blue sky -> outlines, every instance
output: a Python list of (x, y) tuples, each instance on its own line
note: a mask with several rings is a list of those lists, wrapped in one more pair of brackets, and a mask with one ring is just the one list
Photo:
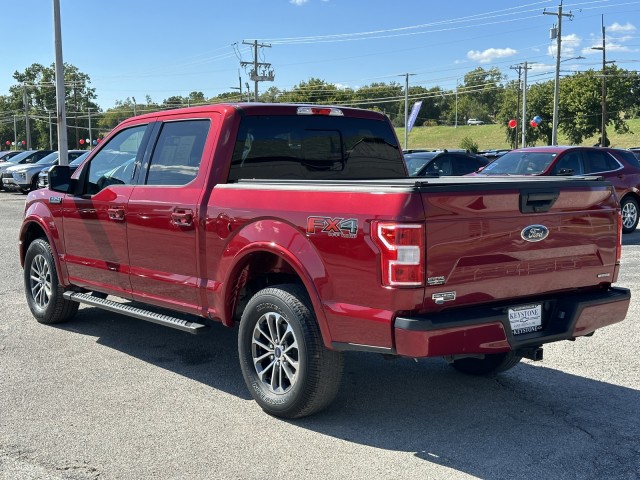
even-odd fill
[[(500, 0), (435, 2), (422, 0), (260, 0), (230, 1), (182, 0), (178, 2), (151, 0), (60, 0), (64, 59), (89, 75), (98, 95), (97, 102), (104, 109), (114, 106), (115, 101), (133, 97), (141, 104), (148, 94), (157, 103), (172, 95), (187, 95), (192, 91), (202, 91), (208, 98), (237, 86), (239, 68), (243, 84), (249, 80), (245, 69), (240, 69), (239, 61), (252, 61), (252, 50), (241, 42), (257, 40), (272, 46), (261, 50), (261, 61), (272, 63), (276, 81), (259, 83), (261, 92), (273, 85), (286, 90), (312, 77), (354, 89), (375, 82), (404, 82), (404, 73), (412, 73), (410, 84), (453, 89), (465, 73), (477, 67), (498, 67), (512, 79), (517, 76), (510, 66), (526, 61), (534, 62), (529, 81), (553, 79), (555, 42), (549, 39), (549, 31), (558, 17), (543, 14), (543, 10), (557, 12), (560, 0), (520, 2)], [(573, 19), (563, 18), (563, 73), (601, 67), (602, 52), (590, 49), (601, 44), (601, 19), (604, 14), (607, 42), (607, 58), (623, 68), (637, 71), (640, 67), (640, 1), (612, 0), (564, 1), (564, 13), (573, 12)], [(50, 65), (54, 61), (52, 0), (23, 0), (3, 3), (4, 36), (0, 44), (0, 95), (7, 94), (15, 70), (22, 71), (34, 62)], [(585, 59), (569, 60), (582, 55)]]

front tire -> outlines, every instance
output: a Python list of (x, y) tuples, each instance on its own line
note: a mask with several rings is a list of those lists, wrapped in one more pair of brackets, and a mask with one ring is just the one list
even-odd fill
[(80, 304), (64, 299), (63, 295), (64, 291), (63, 287), (59, 284), (57, 272), (50, 244), (45, 240), (40, 238), (33, 241), (29, 246), (25, 255), (24, 278), (25, 293), (30, 310), (38, 322), (45, 324), (60, 323), (71, 319), (76, 313)]
[(454, 360), (450, 365), (460, 372), (471, 375), (480, 376), (491, 376), (508, 370), (516, 366), (521, 360), (523, 356), (517, 355), (512, 351), (495, 354), (487, 354), (482, 358), (475, 358), (471, 357)]
[(621, 202), (621, 208), (623, 228), (623, 233), (629, 233), (633, 232), (636, 228), (639, 220), (639, 210), (638, 203), (632, 196), (628, 196), (623, 198)]
[(274, 288), (266, 288), (256, 293), (248, 303), (242, 315), (238, 338), (238, 348), (243, 377), (252, 396), (264, 411), (274, 416), (286, 418), (299, 418), (322, 410), (332, 402), (338, 391), (342, 375), (343, 354), (326, 349), (323, 343), (315, 317), (309, 307), (305, 290), (297, 285), (282, 285)]

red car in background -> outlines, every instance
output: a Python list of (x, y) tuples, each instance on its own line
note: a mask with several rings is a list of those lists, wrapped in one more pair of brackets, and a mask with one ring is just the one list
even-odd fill
[(603, 177), (611, 182), (615, 189), (621, 205), (623, 220), (623, 233), (630, 233), (636, 229), (639, 219), (640, 189), (640, 160), (629, 150), (610, 148), (570, 146), (547, 146), (523, 148), (511, 151), (500, 157), (488, 165), (481, 171), (472, 175), (594, 175)]

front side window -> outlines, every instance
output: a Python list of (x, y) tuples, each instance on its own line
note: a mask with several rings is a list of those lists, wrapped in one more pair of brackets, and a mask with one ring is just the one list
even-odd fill
[(209, 120), (189, 120), (184, 121), (165, 123), (160, 133), (150, 161), (146, 184), (151, 185), (185, 185), (193, 180), (197, 176), (210, 124)]
[(94, 194), (106, 187), (112, 185), (126, 185), (132, 183), (135, 167), (136, 157), (148, 125), (140, 125), (122, 131), (115, 135), (92, 159), (88, 166), (87, 179), (87, 193)]

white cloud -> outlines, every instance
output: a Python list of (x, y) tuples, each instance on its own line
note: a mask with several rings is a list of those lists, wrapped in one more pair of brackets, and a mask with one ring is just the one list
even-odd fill
[(622, 25), (616, 22), (607, 28), (607, 31), (612, 32), (633, 32), (637, 29), (636, 28), (635, 26), (628, 22), (626, 24)]
[[(561, 52), (563, 57), (571, 56), (575, 55), (576, 49), (581, 45), (582, 41), (580, 37), (575, 34), (571, 34), (569, 35), (563, 35), (561, 44), (562, 52)], [(557, 44), (554, 40), (554, 42), (548, 46), (548, 54), (553, 57), (557, 56), (556, 55), (557, 49)]]
[(308, 0), (290, 0), (290, 3), (295, 5), (300, 6), (308, 2)]
[(509, 57), (517, 54), (517, 50), (510, 48), (490, 48), (483, 51), (476, 51), (472, 50), (467, 53), (467, 58), (476, 61), (480, 63), (489, 63), (496, 59)]

